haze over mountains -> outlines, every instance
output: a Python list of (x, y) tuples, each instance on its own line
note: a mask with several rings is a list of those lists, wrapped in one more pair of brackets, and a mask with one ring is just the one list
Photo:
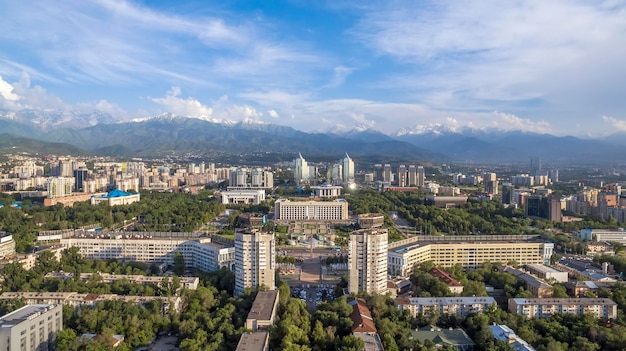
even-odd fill
[(250, 119), (238, 122), (186, 117), (167, 114), (145, 119), (126, 122), (117, 121), (109, 114), (98, 112), (85, 113), (32, 110), (25, 110), (15, 113), (3, 113), (0, 119), (0, 140), (5, 147), (11, 143), (27, 143), (26, 138), (47, 142), (70, 144), (74, 153), (82, 149), (95, 154), (115, 156), (152, 156), (192, 154), (209, 156), (253, 154), (257, 153), (292, 154), (299, 152), (315, 157), (333, 157), (347, 152), (355, 156), (365, 156), (390, 161), (487, 162), (525, 163), (532, 156), (539, 156), (548, 163), (618, 163), (626, 152), (626, 135), (616, 134), (603, 140), (593, 140), (564, 136), (492, 129), (451, 128), (442, 125), (418, 126), (411, 129), (401, 128), (391, 136), (371, 129), (356, 128), (348, 132), (308, 133), (289, 127), (265, 123)]

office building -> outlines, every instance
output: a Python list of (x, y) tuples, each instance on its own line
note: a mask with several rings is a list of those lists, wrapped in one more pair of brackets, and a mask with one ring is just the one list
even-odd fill
[(427, 316), (438, 314), (439, 316), (448, 315), (453, 315), (461, 317), (465, 317), (471, 313), (482, 313), (492, 306), (497, 307), (494, 297), (429, 297), (419, 298), (411, 297), (407, 298), (403, 297), (395, 299), (395, 305), (401, 310), (408, 310), (411, 316), (416, 317), (421, 314)]
[(340, 186), (333, 186), (328, 184), (324, 184), (320, 186), (313, 186), (310, 188), (314, 191), (315, 197), (322, 198), (335, 198), (341, 196), (341, 192), (343, 188)]
[(554, 249), (554, 243), (547, 243), (536, 241), (536, 236), (527, 237), (502, 235), (461, 235), (457, 236), (418, 236), (398, 242), (389, 245), (388, 258), (389, 274), (396, 276), (409, 276), (412, 272), (415, 265), (431, 260), (436, 266), (449, 267), (459, 264), (465, 268), (477, 268), (485, 262), (499, 262), (505, 264), (510, 261), (515, 261), (522, 264), (545, 263), (549, 261)]
[(507, 182), (506, 182), (502, 184), (502, 203), (505, 204), (510, 205), (515, 203), (515, 198), (514, 187), (511, 183)]
[(613, 241), (621, 243), (626, 245), (626, 232), (623, 228), (613, 229), (595, 229), (587, 228), (579, 231), (578, 235), (580, 239), (585, 240), (597, 242), (608, 242)]
[(294, 181), (298, 184), (303, 183), (308, 183), (311, 178), (309, 172), (310, 171), (309, 166), (307, 162), (299, 152), (298, 157), (293, 160), (293, 177)]
[(529, 272), (538, 276), (545, 279), (552, 279), (558, 282), (565, 283), (569, 280), (567, 272), (561, 271), (545, 265), (543, 264), (527, 264), (525, 268)]
[(265, 189), (258, 190), (250, 189), (248, 190), (233, 190), (225, 191), (221, 192), (221, 198), (223, 204), (259, 204), (265, 200)]
[(376, 181), (384, 181), (383, 171), (383, 167), (382, 164), (376, 164), (374, 165), (373, 174), (373, 180)]
[(275, 257), (275, 241), (274, 234), (257, 231), (240, 231), (235, 234), (235, 295), (240, 296), (244, 294), (244, 290), (248, 288), (256, 289), (261, 286), (265, 286), (269, 290), (275, 290), (275, 272), (276, 268)]
[(87, 178), (88, 174), (88, 170), (84, 168), (80, 168), (73, 171), (74, 183), (74, 191), (83, 191), (83, 183)]
[(606, 298), (513, 298), (508, 299), (508, 312), (520, 314), (528, 318), (543, 318), (551, 316), (555, 314), (571, 314), (581, 316), (588, 314), (600, 319), (617, 319), (617, 304), (610, 299)]
[(532, 175), (535, 175), (537, 172), (542, 170), (541, 158), (536, 156), (535, 157), (531, 157), (530, 162), (530, 170)]
[(346, 152), (346, 156), (341, 160), (342, 170), (342, 180), (344, 184), (354, 183), (354, 179), (355, 169), (354, 161), (350, 158), (348, 154)]
[(274, 324), (275, 319), (279, 302), (279, 290), (270, 290), (266, 291), (259, 291), (256, 296), (250, 311), (247, 316), (245, 324), (246, 328), (253, 331), (268, 330), (270, 326)]
[(343, 199), (337, 199), (333, 201), (291, 201), (288, 199), (278, 199), (275, 203), (275, 220), (280, 221), (306, 220), (335, 221), (346, 221), (349, 219), (348, 212), (348, 202)]
[(348, 269), (349, 277), (348, 288), (350, 293), (357, 293), (363, 291), (369, 294), (385, 294), (387, 291), (387, 257), (388, 233), (386, 229), (376, 228), (378, 229), (363, 229), (352, 232), (349, 237), (348, 258)]
[(532, 195), (526, 198), (525, 211), (525, 215), (528, 217), (535, 217), (542, 218), (557, 222), (562, 222), (562, 216), (561, 203), (559, 199), (555, 197), (549, 196)]
[(0, 318), (0, 349), (9, 351), (36, 350), (45, 350), (54, 349), (54, 340), (57, 334), (63, 327), (62, 305), (35, 304), (37, 305), (27, 305), (5, 315)]

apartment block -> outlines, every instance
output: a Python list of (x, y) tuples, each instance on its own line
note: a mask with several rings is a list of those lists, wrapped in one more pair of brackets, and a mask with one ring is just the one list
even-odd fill
[(396, 298), (395, 305), (401, 310), (408, 310), (413, 318), (421, 314), (427, 316), (436, 313), (440, 316), (447, 314), (463, 317), (471, 313), (478, 313), (486, 311), (488, 308), (497, 306), (494, 298), (490, 297), (446, 297), (424, 298), (418, 298), (413, 297), (409, 298)]
[(279, 300), (279, 290), (270, 290), (266, 291), (259, 291), (256, 296), (250, 311), (246, 319), (246, 328), (253, 331), (266, 330), (273, 324), (276, 316)]
[(363, 229), (352, 232), (349, 237), (348, 258), (348, 269), (349, 275), (348, 288), (351, 293), (357, 293), (363, 291), (369, 294), (383, 294), (387, 292), (387, 266), (388, 234), (387, 229)]
[(338, 221), (345, 221), (349, 219), (348, 212), (348, 202), (343, 199), (337, 199), (333, 201), (291, 201), (288, 199), (280, 199), (275, 202), (275, 220), (280, 221), (307, 220)]
[(1, 317), (0, 318), (0, 349), (10, 351), (35, 350), (46, 350), (54, 348), (54, 340), (57, 334), (63, 327), (62, 305), (35, 304), (37, 305), (27, 305)]
[(610, 299), (606, 298), (536, 298), (532, 299), (520, 298), (510, 298), (508, 301), (508, 312), (520, 314), (528, 318), (534, 318), (532, 317), (542, 318), (551, 316), (555, 314), (571, 314), (580, 316), (588, 314), (600, 319), (613, 319), (617, 318), (617, 304)]
[(255, 289), (260, 286), (264, 286), (271, 290), (275, 290), (275, 273), (276, 269), (275, 256), (275, 239), (273, 233), (269, 233), (257, 231), (246, 231), (235, 233), (235, 295), (239, 296), (243, 295), (245, 288), (251, 288)]
[(269, 351), (269, 331), (258, 331), (256, 332), (247, 332), (242, 334), (238, 344), (235, 351)]

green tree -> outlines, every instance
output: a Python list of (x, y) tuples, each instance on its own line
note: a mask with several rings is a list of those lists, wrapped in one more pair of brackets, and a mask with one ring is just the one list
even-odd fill
[(173, 269), (175, 275), (182, 276), (185, 274), (185, 261), (183, 256), (181, 252), (177, 251), (174, 256), (173, 259)]

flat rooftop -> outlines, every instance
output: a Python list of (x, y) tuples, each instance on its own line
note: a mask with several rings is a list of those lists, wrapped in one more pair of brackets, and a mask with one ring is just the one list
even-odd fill
[(256, 331), (258, 332), (246, 333), (242, 334), (236, 349), (236, 351), (264, 351), (266, 347), (266, 343), (268, 342), (268, 332), (264, 331)]
[(266, 320), (270, 320), (272, 316), (272, 312), (275, 304), (278, 300), (279, 289), (275, 290), (259, 291), (254, 301), (251, 309), (246, 319)]
[(41, 304), (36, 304), (34, 305), (27, 305), (1, 317), (0, 318), (0, 328), (7, 328), (21, 323), (25, 321), (33, 318), (46, 312), (57, 305)]

